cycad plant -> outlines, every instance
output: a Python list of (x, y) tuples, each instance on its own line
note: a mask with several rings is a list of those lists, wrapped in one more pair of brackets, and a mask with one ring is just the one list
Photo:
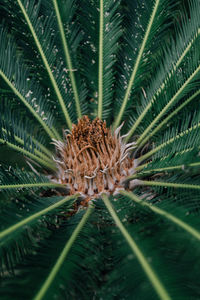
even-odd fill
[(200, 65), (200, 0), (182, 1), (160, 0), (0, 0), (0, 79), (1, 94), (0, 105), (0, 227), (0, 264), (1, 272), (0, 299), (162, 299), (200, 299), (200, 226), (199, 215), (200, 205), (199, 158), (200, 134), (199, 89)]

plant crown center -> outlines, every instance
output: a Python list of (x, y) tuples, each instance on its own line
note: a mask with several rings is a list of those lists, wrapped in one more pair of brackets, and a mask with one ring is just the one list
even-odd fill
[(134, 159), (130, 157), (130, 150), (134, 148), (135, 142), (127, 144), (123, 141), (125, 136), (120, 136), (120, 132), (122, 125), (119, 127), (112, 133), (111, 128), (106, 128), (106, 121), (103, 121), (98, 118), (92, 121), (86, 115), (79, 120), (77, 125), (73, 124), (72, 131), (66, 130), (64, 133), (64, 141), (54, 141), (56, 148), (56, 158), (54, 158), (57, 165), (56, 181), (60, 183), (65, 183), (71, 194), (78, 193), (88, 201), (92, 199), (97, 198), (103, 193), (112, 194), (124, 188), (123, 180), (134, 172)]

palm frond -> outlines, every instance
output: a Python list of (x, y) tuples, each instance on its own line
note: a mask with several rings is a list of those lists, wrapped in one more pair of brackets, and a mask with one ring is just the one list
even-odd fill
[(167, 113), (169, 109), (170, 108), (186, 93), (192, 91), (190, 90), (194, 89), (194, 85), (192, 83), (197, 80), (197, 76), (199, 76), (200, 66), (200, 65), (197, 65), (197, 66), (187, 80), (184, 80), (184, 82), (173, 96), (169, 101), (163, 108), (160, 112), (148, 127), (143, 133), (138, 140), (138, 145), (139, 143), (143, 144), (143, 142), (141, 143), (141, 142), (144, 138), (146, 134), (147, 135), (158, 121), (163, 117), (163, 115)]
[[(47, 133), (51, 138), (55, 137), (51, 131), (49, 127), (53, 126), (52, 125), (52, 121), (53, 116), (50, 112), (50, 108), (48, 108), (48, 103), (43, 100), (40, 89), (35, 82), (29, 83), (30, 76), (28, 70), (19, 57), (16, 56), (16, 50), (13, 39), (8, 37), (7, 32), (1, 27), (0, 36), (1, 42), (0, 65), (0, 74), (3, 79), (12, 91), (23, 103), (42, 126)], [(43, 114), (48, 111), (47, 115)], [(32, 95), (34, 92), (34, 98)]]
[[(136, 202), (124, 195), (117, 198), (117, 201), (112, 201), (112, 206), (121, 222), (130, 235), (136, 242), (138, 246), (159, 279), (163, 284), (167, 292), (170, 299), (181, 297), (187, 299), (188, 295), (193, 295), (198, 294), (198, 279), (196, 280), (193, 275), (193, 266), (191, 265), (191, 273), (183, 272), (189, 269), (184, 267), (183, 260), (194, 264), (199, 254), (198, 239), (189, 232), (175, 222), (161, 214), (152, 210), (159, 207), (159, 210), (165, 210), (168, 216), (171, 214), (188, 225), (189, 223), (195, 230), (199, 230), (198, 217), (193, 215), (196, 213), (188, 213), (188, 209), (181, 208), (176, 204), (174, 196), (169, 195), (166, 200), (166, 191), (164, 191), (157, 196), (149, 190), (141, 194), (138, 189), (137, 195), (148, 205), (142, 205), (143, 201)], [(115, 269), (108, 274), (108, 279), (105, 290), (110, 288), (110, 293), (118, 297), (128, 297), (133, 294), (139, 298), (150, 299), (162, 298), (157, 296), (153, 290), (148, 278), (144, 274), (143, 270), (138, 262), (137, 255), (131, 255), (130, 250), (120, 238), (119, 233), (116, 237), (116, 247), (114, 252), (115, 262)], [(190, 280), (191, 286), (183, 286), (180, 282), (186, 282)], [(182, 242), (186, 240), (190, 246), (186, 249)], [(188, 205), (188, 196), (185, 200), (184, 205)], [(180, 199), (185, 197), (179, 193)], [(176, 280), (178, 276), (178, 287)], [(173, 287), (175, 283), (175, 290)]]
[[(119, 39), (122, 33), (121, 26), (121, 17), (119, 11), (120, 1), (115, 2), (103, 0), (99, 2), (88, 1), (82, 3), (87, 7), (87, 14), (82, 16), (80, 21), (82, 26), (84, 26), (83, 30), (85, 31), (85, 40), (88, 42), (82, 47), (86, 50), (85, 56), (90, 53), (89, 59), (84, 64), (84, 74), (87, 78), (87, 82), (89, 89), (93, 91), (91, 98), (92, 103), (91, 104), (92, 109), (100, 119), (104, 119), (110, 122), (109, 118), (111, 115), (111, 108), (114, 91), (114, 82), (116, 58), (117, 51), (119, 47)], [(98, 11), (94, 12), (94, 5), (98, 5)], [(89, 63), (92, 67), (88, 73), (87, 71), (88, 65)], [(96, 80), (93, 72), (98, 74), (98, 78)], [(88, 25), (84, 24), (86, 19), (88, 19)], [(99, 34), (99, 40), (96, 34), (97, 30)]]
[(50, 182), (47, 177), (43, 175), (38, 176), (37, 174), (16, 168), (9, 166), (8, 169), (5, 165), (1, 165), (0, 176), (0, 191), (5, 190), (10, 193), (10, 189), (16, 189), (19, 191), (22, 189), (26, 188), (30, 188), (30, 187), (38, 189), (41, 187), (48, 187), (46, 188), (55, 187), (62, 187), (62, 185), (60, 184)]
[(112, 206), (107, 196), (103, 196), (103, 200), (106, 206), (113, 218), (116, 224), (124, 237), (129, 245), (133, 252), (136, 256), (144, 271), (147, 276), (153, 287), (157, 293), (160, 299), (167, 299), (167, 300), (171, 299), (167, 292), (162, 283), (159, 279), (141, 251), (134, 240), (131, 236), (127, 231), (120, 220)]
[[(155, 107), (162, 101), (162, 97), (166, 97), (162, 94), (165, 90), (169, 90), (168, 83), (177, 81), (176, 77), (179, 71), (184, 64), (187, 59), (189, 54), (196, 44), (198, 50), (199, 32), (199, 23), (198, 16), (199, 6), (198, 2), (192, 2), (189, 7), (190, 20), (186, 19), (183, 22), (181, 29), (178, 26), (177, 32), (176, 43), (174, 40), (170, 40), (170, 48), (168, 44), (164, 50), (165, 57), (159, 66), (156, 70), (156, 76), (146, 90), (145, 95), (142, 96), (141, 105), (138, 107), (137, 116), (133, 114), (130, 121), (131, 127), (128, 138), (133, 134), (138, 126), (144, 119), (148, 113), (150, 111)], [(151, 117), (148, 114), (148, 121)], [(185, 68), (185, 70), (190, 70), (190, 68)]]
[[(63, 56), (62, 45), (60, 39), (61, 28), (58, 26), (55, 8), (50, 7), (49, 2), (45, 0), (43, 3), (35, 1), (36, 2), (18, 1), (13, 5), (13, 1), (8, 1), (8, 9), (11, 16), (11, 22), (8, 21), (8, 25), (13, 31), (13, 22), (15, 25), (17, 15), (20, 21), (18, 21), (18, 28), (14, 27), (15, 33), (18, 37), (18, 43), (20, 52), (22, 48), (27, 61), (32, 72), (38, 75), (37, 79), (46, 87), (46, 94), (51, 98), (50, 101), (55, 107), (54, 115), (60, 118), (61, 123), (65, 126), (62, 119), (64, 114), (71, 128), (71, 121), (75, 122), (77, 118), (75, 113), (74, 96), (76, 100), (77, 105), (81, 107), (82, 112), (87, 113), (87, 105), (85, 102), (86, 91), (84, 83), (79, 78), (73, 79), (73, 87), (71, 87), (71, 81), (69, 77), (75, 77), (71, 74), (78, 68), (76, 53), (81, 40), (80, 38), (81, 34), (76, 22), (75, 24), (72, 16), (76, 14), (74, 10), (69, 8), (72, 7), (72, 3), (68, 1), (59, 2), (58, 8), (61, 13), (61, 19), (62, 19), (65, 32), (69, 36), (68, 45), (71, 63), (73, 63), (73, 69), (65, 65), (65, 60)], [(37, 57), (37, 61), (33, 63), (29, 52), (34, 52)], [(79, 95), (80, 105), (77, 103), (77, 88), (81, 89)], [(23, 32), (26, 32), (26, 44), (21, 44), (21, 39), (24, 40)], [(62, 15), (67, 9), (67, 14)], [(56, 97), (58, 101), (55, 101), (55, 95)]]
[[(164, 157), (172, 152), (173, 154), (194, 149), (194, 148), (199, 147), (199, 140), (198, 136), (200, 123), (199, 125), (199, 114), (198, 112), (191, 117), (191, 116), (186, 115), (186, 117), (181, 123), (180, 128), (182, 124), (182, 128), (179, 132), (178, 126), (165, 132), (164, 136), (161, 139), (161, 143), (153, 149), (145, 154), (141, 156), (138, 159), (139, 162), (141, 162), (148, 158), (148, 157), (153, 156), (154, 159), (160, 157)], [(187, 126), (191, 124), (191, 127)]]
[[(200, 240), (200, 232), (199, 232), (194, 228), (189, 225), (188, 224), (188, 219), (186, 223), (176, 217), (165, 211), (157, 207), (158, 206), (151, 205), (146, 202), (142, 200), (134, 194), (132, 193), (125, 192), (121, 192), (121, 194), (127, 196), (134, 201), (142, 205), (142, 206), (146, 206), (156, 213), (161, 215), (173, 222), (185, 230), (190, 234), (196, 238), (196, 239)], [(173, 186), (174, 188), (174, 185)]]
[[(1, 272), (5, 272), (13, 269), (16, 263), (20, 261), (26, 253), (31, 253), (37, 242), (39, 240), (46, 236), (48, 229), (45, 222), (55, 224), (55, 217), (53, 216), (51, 221), (50, 215), (64, 205), (69, 201), (76, 198), (76, 196), (70, 196), (60, 199), (55, 199), (52, 197), (46, 200), (45, 202), (39, 198), (37, 199), (35, 195), (32, 201), (27, 202), (12, 203), (12, 211), (6, 212), (6, 210), (1, 212), (1, 217), (4, 222), (3, 228), (1, 228), (0, 236), (1, 244)], [(16, 215), (16, 211), (19, 211), (19, 207), (21, 207), (21, 213)], [(34, 235), (34, 227), (36, 231)]]
[(165, 174), (173, 172), (180, 172), (184, 171), (186, 172), (187, 170), (193, 173), (198, 172), (198, 168), (200, 163), (200, 159), (198, 155), (199, 151), (199, 149), (198, 148), (194, 149), (185, 151), (183, 151), (179, 153), (168, 155), (160, 160), (161, 159), (156, 159), (148, 163), (141, 165), (137, 168), (138, 173), (137, 175), (135, 174), (129, 177), (128, 178), (128, 179), (132, 179), (149, 174), (153, 174), (157, 172), (165, 172)]
[(52, 283), (56, 276), (62, 266), (67, 255), (69, 251), (76, 239), (78, 235), (88, 218), (92, 210), (91, 211), (91, 207), (89, 207), (81, 220), (73, 232), (70, 238), (67, 242), (64, 248), (61, 253), (52, 269), (49, 274), (47, 278), (41, 287), (35, 298), (35, 299), (39, 300), (42, 299), (47, 292)]
[(200, 189), (200, 185), (191, 184), (177, 183), (173, 182), (169, 182), (161, 181), (163, 182), (153, 181), (147, 181), (141, 180), (139, 184), (141, 185), (154, 186), (158, 186), (171, 187), (176, 188), (191, 189), (195, 189), (199, 190)]
[[(32, 297), (33, 293), (40, 299), (38, 293), (44, 287), (43, 283), (53, 269), (54, 273), (51, 277), (54, 281), (48, 280), (48, 284), (44, 298), (47, 298), (53, 294), (55, 297), (70, 298), (76, 293), (82, 298), (85, 299), (92, 295), (92, 289), (85, 291), (85, 282), (92, 288), (95, 286), (94, 278), (92, 281), (90, 269), (92, 271), (90, 262), (94, 263), (100, 249), (98, 248), (99, 244), (95, 240), (100, 238), (95, 236), (98, 231), (96, 227), (91, 226), (89, 220), (95, 221), (91, 213), (92, 209), (90, 209), (85, 212), (80, 212), (69, 219), (63, 221), (52, 226), (50, 234), (38, 242), (38, 247), (34, 247), (35, 253), (27, 255), (23, 264), (18, 264), (16, 268), (18, 274), (16, 274), (17, 280), (14, 281), (14, 276), (8, 276), (1, 287), (1, 296), (6, 294), (8, 299), (13, 298), (13, 290), (8, 287), (14, 284), (17, 287), (16, 292), (18, 297), (23, 297), (28, 298)], [(27, 286), (31, 286), (32, 279), (35, 281), (34, 290), (28, 289), (22, 289), (21, 281), (24, 277)], [(90, 248), (88, 248), (88, 236), (96, 250), (95, 252)], [(87, 218), (90, 213), (90, 218), (78, 234), (78, 230)], [(81, 279), (82, 269), (88, 269), (88, 272), (85, 277)], [(68, 259), (64, 259), (64, 256), (61, 257), (62, 250), (65, 249)], [(100, 280), (99, 275), (100, 271), (96, 268), (96, 281)], [(28, 269), (31, 270), (32, 278), (26, 276)], [(79, 284), (78, 286), (73, 284), (78, 280)], [(35, 276), (40, 269), (40, 276)], [(35, 263), (39, 261), (43, 262), (41, 264)], [(68, 249), (65, 247), (67, 240)], [(58, 267), (58, 262), (61, 262), (62, 257), (62, 262)], [(69, 249), (69, 243), (71, 244), (71, 249)], [(72, 242), (72, 237), (76, 239)], [(86, 261), (81, 258), (85, 257)], [(103, 267), (100, 263), (99, 266)], [(36, 282), (34, 278), (37, 278)]]
[(140, 142), (140, 147), (145, 144), (148, 140), (149, 139), (159, 131), (163, 128), (162, 127), (169, 123), (170, 120), (177, 114), (187, 105), (194, 99), (199, 96), (200, 92), (199, 88), (194, 94), (186, 98), (186, 100), (181, 104), (177, 106), (177, 108), (172, 111), (168, 116), (164, 118), (162, 122), (153, 130), (144, 138), (143, 137), (141, 144)]
[(5, 124), (0, 119), (0, 144), (6, 145), (7, 146), (17, 152), (18, 152), (24, 156), (29, 158), (43, 166), (49, 169), (54, 170), (55, 170), (55, 166), (53, 160), (50, 159), (41, 154), (38, 157), (38, 152), (34, 150), (33, 144), (28, 146), (24, 143), (26, 142), (21, 143), (21, 139), (16, 136), (13, 131), (13, 128), (8, 128), (8, 126), (4, 126)]
[[(127, 2), (127, 6), (126, 10), (131, 12), (128, 17), (126, 21), (125, 36), (125, 41), (121, 43), (126, 45), (122, 49), (122, 51), (126, 51), (126, 55), (123, 55), (123, 59), (121, 69), (122, 73), (121, 75), (120, 82), (119, 91), (117, 91), (117, 108), (115, 120), (115, 128), (118, 127), (127, 108), (128, 101), (129, 103), (128, 107), (132, 101), (131, 95), (138, 85), (138, 81), (142, 86), (142, 82), (140, 78), (141, 73), (144, 65), (147, 66), (149, 62), (148, 56), (151, 52), (150, 46), (155, 42), (156, 37), (159, 33), (159, 27), (165, 20), (165, 16), (167, 17), (170, 4), (166, 2), (158, 0), (159, 1), (146, 1), (139, 3), (135, 3)], [(130, 36), (134, 38), (134, 43), (130, 40)], [(133, 23), (136, 18), (140, 22)], [(163, 10), (167, 11), (163, 14)], [(133, 67), (129, 65), (133, 63)], [(120, 100), (119, 96), (123, 97)], [(130, 16), (135, 16), (131, 18)]]
[[(64, 27), (62, 21), (58, 4), (56, 0), (53, 1), (56, 14), (59, 28), (61, 36), (63, 46), (64, 50), (66, 63), (68, 67), (72, 86), (75, 100), (76, 104), (76, 107), (78, 118), (81, 118), (81, 112), (80, 103), (77, 86), (74, 74), (71, 57), (69, 51), (68, 43), (66, 39), (65, 34)], [(69, 2), (64, 4), (67, 6), (66, 10), (69, 6), (71, 9), (73, 4), (74, 7), (75, 3), (76, 2), (67, 1)]]
[[(7, 101), (7, 99), (1, 99), (3, 100), (0, 107), (2, 114), (0, 118), (0, 122), (2, 127), (0, 130), (4, 132), (5, 136), (13, 135), (13, 138), (18, 144), (23, 146), (23, 148), (31, 152), (52, 163), (52, 155), (51, 151), (49, 151), (45, 145), (48, 142), (42, 134), (38, 135), (40, 128), (37, 128), (32, 120), (27, 120), (26, 116), (22, 116), (20, 120), (18, 114), (18, 109), (12, 109), (12, 105), (11, 101)], [(35, 137), (33, 136), (37, 136), (37, 140)]]
[[(59, 88), (50, 66), (52, 55), (47, 59), (47, 56), (44, 50), (45, 49), (44, 45), (44, 41), (47, 39), (51, 32), (49, 24), (48, 24), (51, 19), (46, 19), (44, 22), (43, 30), (45, 30), (46, 36), (42, 36), (41, 32), (38, 30), (40, 27), (38, 23), (37, 13), (39, 9), (39, 4), (37, 7), (35, 3), (31, 3), (27, 1), (24, 1), (18, 0), (18, 3), (30, 30), (34, 40), (39, 53), (40, 53), (43, 62), (48, 74), (56, 95), (57, 97), (65, 117), (68, 126), (71, 128), (71, 120), (69, 114), (65, 105), (64, 100)], [(40, 38), (41, 36), (43, 44), (40, 42)], [(51, 47), (51, 51), (52, 49), (52, 45), (48, 45)]]

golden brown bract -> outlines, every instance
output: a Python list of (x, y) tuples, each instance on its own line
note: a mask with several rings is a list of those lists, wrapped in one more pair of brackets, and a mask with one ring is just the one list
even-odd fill
[(70, 192), (70, 194), (79, 193), (84, 197), (86, 202), (92, 199), (98, 198), (103, 193), (112, 194), (123, 188), (123, 180), (134, 172), (134, 159), (130, 157), (129, 153), (135, 144), (134, 142), (127, 144), (124, 143), (124, 136), (120, 136), (120, 132), (122, 125), (112, 133), (111, 129), (106, 127), (106, 123), (97, 118), (92, 121), (86, 115), (81, 119), (80, 119), (77, 125), (73, 124), (71, 132), (67, 130), (64, 135), (64, 142), (54, 140), (57, 156), (55, 160), (57, 165), (58, 170), (56, 176), (56, 181), (66, 184), (66, 185)]

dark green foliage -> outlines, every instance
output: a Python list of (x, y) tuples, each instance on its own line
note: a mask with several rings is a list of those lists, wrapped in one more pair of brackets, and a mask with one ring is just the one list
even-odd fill
[[(39, 299), (131, 299), (166, 300), (173, 299), (200, 300), (199, 270), (200, 244), (200, 158), (199, 154), (200, 140), (199, 86), (200, 72), (200, 4), (198, 0), (175, 1), (171, 0), (122, 0), (118, 1), (112, 0), (0, 0), (0, 196), (0, 298), (6, 300)], [(135, 141), (136, 147), (131, 154), (137, 163), (135, 171), (127, 180), (127, 192), (121, 191), (115, 196), (102, 195), (77, 211), (75, 205), (81, 201), (77, 195), (68, 196), (68, 190), (50, 181), (56, 170), (53, 154), (52, 139), (61, 140), (63, 130), (71, 130), (73, 124), (86, 114), (93, 119), (97, 117), (107, 121), (114, 131), (124, 120), (123, 133), (127, 133), (126, 142)], [(130, 180), (134, 188), (133, 192), (128, 188)]]

